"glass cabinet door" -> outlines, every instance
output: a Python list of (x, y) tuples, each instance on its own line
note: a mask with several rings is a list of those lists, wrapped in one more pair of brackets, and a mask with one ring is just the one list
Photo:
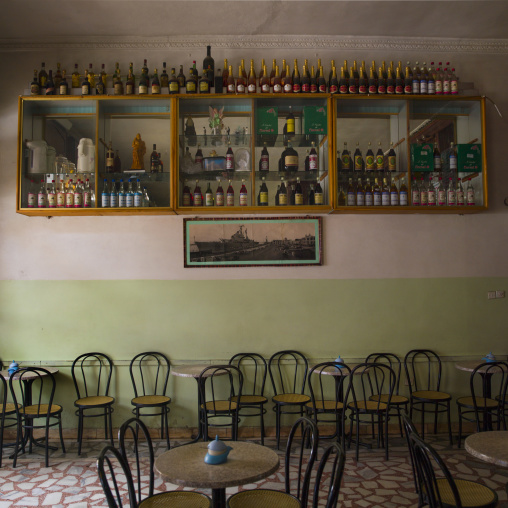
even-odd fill
[(291, 94), (273, 98), (258, 98), (254, 100), (255, 125), (254, 148), (255, 182), (255, 204), (260, 207), (276, 207), (282, 211), (288, 207), (305, 208), (317, 206), (316, 210), (330, 205), (328, 169), (329, 158), (328, 149), (328, 106), (327, 99), (319, 98), (296, 98)]
[(86, 100), (66, 99), (55, 101), (44, 99), (20, 99), (20, 110), (22, 117), (22, 123), (19, 142), (20, 144), (18, 209), (23, 209), (23, 213), (38, 215), (52, 215), (62, 213), (78, 213), (85, 209), (92, 209), (96, 207), (95, 184), (96, 166), (95, 162), (96, 118), (96, 100)]
[(357, 210), (386, 211), (399, 209), (408, 205), (407, 129), (407, 102), (402, 100), (371, 97), (360, 99), (342, 97), (336, 100), (336, 143), (337, 153), (336, 158), (337, 170), (336, 207), (343, 210), (353, 207)]
[(170, 207), (171, 117), (171, 99), (151, 98), (138, 99), (99, 100), (98, 142), (98, 207), (110, 209), (127, 210)]

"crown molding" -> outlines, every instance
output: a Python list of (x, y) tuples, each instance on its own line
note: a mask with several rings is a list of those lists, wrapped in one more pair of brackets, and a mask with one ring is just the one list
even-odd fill
[(315, 49), (338, 50), (405, 51), (442, 53), (485, 53), (504, 54), (508, 53), (508, 39), (476, 39), (382, 37), (336, 36), (314, 35), (247, 35), (241, 36), (226, 35), (222, 36), (183, 36), (151, 37), (86, 37), (48, 37), (43, 40), (29, 39), (0, 39), (0, 52), (27, 52), (53, 50), (131, 50), (141, 49), (152, 50), (183, 51), (202, 48), (210, 43), (214, 48), (227, 49)]

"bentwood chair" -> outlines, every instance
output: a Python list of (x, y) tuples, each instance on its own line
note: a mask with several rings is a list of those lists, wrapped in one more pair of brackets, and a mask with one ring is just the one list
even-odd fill
[[(118, 436), (120, 452), (123, 460), (129, 465), (129, 455), (134, 455), (134, 464), (129, 469), (130, 474), (134, 488), (134, 499), (136, 506), (145, 508), (166, 507), (194, 507), (203, 508), (211, 506), (211, 499), (207, 496), (198, 492), (168, 491), (154, 495), (154, 450), (147, 426), (138, 418), (131, 418), (121, 425)], [(146, 489), (146, 482), (148, 478), (148, 492), (145, 497), (142, 491)], [(132, 452), (128, 451), (129, 446), (128, 439), (132, 439)]]
[(307, 411), (314, 420), (317, 425), (322, 424), (328, 425), (334, 424), (335, 430), (333, 434), (325, 436), (320, 431), (320, 439), (336, 439), (345, 447), (345, 406), (344, 393), (346, 386), (346, 382), (351, 373), (350, 369), (345, 363), (338, 367), (335, 362), (323, 362), (312, 367), (309, 372), (308, 378), (308, 382), (311, 400), (306, 406)]
[[(400, 380), (402, 369), (401, 361), (397, 355), (390, 353), (373, 353), (368, 355), (365, 361), (368, 362), (376, 362), (387, 363), (395, 373), (396, 377), (396, 382), (394, 392), (391, 398), (391, 405), (394, 411), (393, 411), (392, 415), (397, 416), (398, 420), (401, 437), (403, 437), (403, 433), (401, 412), (401, 408), (406, 411), (409, 403), (409, 398), (399, 394)], [(386, 402), (387, 394), (381, 394), (378, 396), (372, 396), (374, 401), (375, 397), (379, 397), (382, 402)]]
[[(445, 463), (434, 448), (420, 438), (415, 432), (409, 434), (409, 442), (412, 449), (412, 457), (414, 461), (414, 470), (416, 474), (417, 491), (419, 496), (419, 506), (427, 505), (431, 508), (452, 507), (463, 508), (461, 507), (492, 508), (497, 507), (498, 499), (496, 492), (486, 486), (474, 481), (459, 479), (454, 479)], [(436, 470), (441, 475), (436, 477)]]
[(15, 403), (7, 402), (8, 388), (7, 382), (3, 376), (0, 376), (0, 468), (2, 465), (3, 437), (5, 428), (13, 427), (17, 425), (16, 410)]
[[(434, 433), (437, 433), (437, 422), (439, 413), (446, 413), (447, 417), (449, 438), (450, 444), (453, 444), (451, 429), (450, 409), (451, 395), (440, 390), (442, 366), (439, 356), (431, 350), (419, 349), (408, 351), (404, 359), (404, 366), (410, 393), (410, 416), (412, 419), (413, 411), (419, 411), (421, 414), (421, 423), (422, 427), (421, 432), (422, 438), (424, 438), (425, 426), (425, 415), (426, 411), (434, 413)], [(429, 411), (425, 408), (430, 406)]]
[(204, 369), (201, 373), (198, 379), (198, 384), (200, 391), (200, 400), (202, 401), (200, 409), (200, 423), (204, 431), (204, 440), (210, 440), (208, 433), (209, 426), (217, 429), (231, 427), (231, 439), (235, 442), (238, 438), (239, 409), (240, 405), (234, 399), (235, 395), (239, 401), (242, 397), (243, 377), (242, 372), (236, 367), (232, 365), (212, 365)]
[(138, 419), (143, 416), (161, 416), (161, 439), (166, 438), (166, 444), (168, 451), (170, 447), (168, 417), (170, 410), (169, 405), (172, 399), (166, 394), (170, 370), (170, 363), (168, 359), (164, 354), (156, 352), (145, 352), (137, 355), (133, 358), (130, 364), (129, 369), (135, 396), (130, 402), (134, 406), (133, 413)]
[[(285, 492), (268, 489), (262, 489), (246, 490), (233, 495), (227, 501), (227, 508), (289, 508), (306, 507), (308, 502), (310, 481), (314, 464), (316, 460), (319, 438), (318, 428), (314, 421), (306, 417), (302, 417), (295, 422), (289, 434), (285, 455)], [(300, 444), (295, 446), (297, 454), (292, 455), (294, 438), (299, 431), (301, 438)], [(296, 476), (292, 473), (296, 472)]]
[[(349, 445), (351, 444), (353, 429), (355, 425), (356, 437), (356, 458), (358, 462), (360, 439), (360, 425), (368, 424), (377, 429), (377, 440), (378, 448), (381, 444), (385, 449), (385, 457), (388, 461), (388, 425), (391, 401), (395, 386), (396, 378), (394, 371), (385, 363), (365, 362), (356, 366), (351, 372), (346, 398), (348, 402), (347, 407), (350, 411), (350, 422)], [(386, 398), (380, 399), (382, 394), (386, 394)]]
[(61, 416), (63, 410), (62, 406), (53, 403), (56, 385), (53, 374), (41, 367), (26, 367), (21, 368), (10, 376), (9, 385), (17, 419), (17, 432), (13, 464), (15, 468), (20, 447), (24, 453), (28, 441), (28, 452), (32, 453), (33, 445), (40, 446), (40, 440), (35, 440), (33, 431), (44, 430), (45, 467), (49, 467), (49, 427), (58, 426), (62, 452), (65, 453), (65, 447), (63, 439)]
[(112, 420), (113, 406), (115, 399), (109, 395), (109, 391), (113, 368), (113, 362), (107, 355), (96, 352), (82, 354), (73, 361), (71, 369), (72, 376), (77, 395), (77, 400), (73, 403), (77, 409), (76, 414), (78, 417), (78, 455), (81, 455), (81, 450), (84, 427), (84, 418), (89, 417), (104, 417), (104, 425), (105, 439), (110, 439), (113, 446)]
[(308, 362), (305, 356), (301, 352), (290, 350), (284, 350), (273, 354), (268, 363), (270, 377), (274, 395), (271, 399), (274, 404), (273, 410), (276, 412), (276, 430), (277, 450), (280, 446), (281, 420), (281, 414), (298, 414), (302, 417), (306, 404), (311, 401), (310, 396), (304, 394), (308, 370)]
[[(460, 448), (462, 436), (462, 426), (463, 420), (475, 423), (477, 433), (483, 430), (491, 430), (493, 423), (497, 423), (497, 429), (500, 430), (502, 423), (505, 431), (506, 429), (506, 424), (504, 416), (504, 401), (506, 396), (508, 383), (508, 363), (501, 361), (499, 362), (486, 362), (479, 365), (472, 371), (470, 378), (470, 396), (463, 397), (459, 397), (456, 401), (458, 408), (459, 424), (458, 447)], [(496, 386), (498, 386), (497, 394), (489, 393), (490, 378), (487, 385), (486, 379), (496, 374)], [(479, 391), (478, 385), (482, 386)]]
[[(265, 405), (268, 400), (264, 395), (265, 386), (267, 374), (267, 364), (265, 359), (260, 355), (256, 353), (238, 353), (230, 359), (229, 364), (237, 367), (242, 371), (244, 383), (240, 402), (239, 413), (239, 418), (260, 416), (260, 424), (261, 444), (264, 445), (265, 430), (264, 429), (264, 415), (266, 412)], [(238, 397), (234, 396), (232, 400), (238, 402)]]

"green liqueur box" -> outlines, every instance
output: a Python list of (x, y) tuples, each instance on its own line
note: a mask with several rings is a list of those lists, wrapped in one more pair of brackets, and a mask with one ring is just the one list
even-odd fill
[(430, 172), (434, 171), (433, 149), (433, 145), (429, 144), (419, 145), (421, 144), (411, 144), (411, 165), (412, 171), (417, 172)]
[(256, 113), (256, 133), (259, 135), (278, 135), (278, 108), (271, 106), (269, 107), (258, 107)]
[(458, 168), (458, 172), (482, 172), (482, 163), (481, 144), (457, 144)]
[(325, 135), (327, 132), (327, 111), (325, 106), (304, 106), (303, 110), (303, 114), (304, 126), (303, 133), (307, 135), (310, 134), (320, 134)]

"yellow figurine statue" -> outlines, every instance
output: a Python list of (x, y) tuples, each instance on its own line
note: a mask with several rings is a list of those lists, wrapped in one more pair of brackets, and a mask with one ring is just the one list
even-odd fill
[(131, 169), (134, 170), (139, 170), (144, 171), (144, 156), (146, 153), (146, 147), (145, 142), (141, 139), (141, 135), (138, 133), (133, 141), (132, 145), (133, 151), (133, 161)]

